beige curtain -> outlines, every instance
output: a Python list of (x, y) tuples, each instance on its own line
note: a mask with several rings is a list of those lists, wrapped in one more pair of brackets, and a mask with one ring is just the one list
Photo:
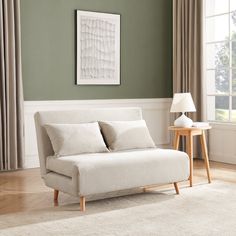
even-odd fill
[(191, 92), (197, 111), (196, 113), (192, 113), (188, 114), (193, 120), (197, 121), (201, 121), (202, 115), (201, 111), (202, 95), (201, 93), (202, 89), (202, 84), (203, 68), (202, 64), (203, 58), (203, 38), (202, 34), (203, 20), (202, 16), (203, 12), (203, 4), (202, 0), (173, 0), (173, 92)]
[[(202, 121), (202, 88), (203, 66), (203, 0), (173, 0), (173, 93), (190, 92), (193, 98), (196, 108), (197, 112), (189, 113), (188, 116), (195, 121)], [(201, 156), (200, 145), (198, 141), (194, 146), (194, 157), (198, 157)], [(181, 150), (185, 150), (185, 142), (182, 138)]]
[(11, 170), (21, 168), (23, 167), (24, 146), (23, 127), (23, 105), (22, 82), (21, 64), (20, 33), (20, 0), (0, 0), (0, 170)]

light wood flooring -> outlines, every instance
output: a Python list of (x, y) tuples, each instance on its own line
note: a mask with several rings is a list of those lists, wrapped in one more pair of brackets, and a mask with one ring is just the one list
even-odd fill
[[(16, 212), (21, 212), (28, 211), (36, 209), (42, 209), (50, 207), (54, 207), (53, 198), (53, 190), (45, 186), (40, 176), (40, 172), (38, 168), (34, 169), (21, 170), (12, 172), (4, 172), (0, 173), (0, 214), (6, 214)], [(214, 162), (210, 162), (212, 181), (217, 180), (222, 180), (227, 182), (236, 183), (236, 165), (232, 165)], [(201, 184), (208, 184), (206, 173), (205, 166), (202, 160), (194, 160), (194, 171), (193, 186)], [(72, 197), (66, 194), (60, 193), (59, 196), (59, 205), (65, 205), (79, 202), (79, 198)], [(184, 182), (179, 184), (181, 195), (181, 188), (188, 187), (189, 183), (188, 182)], [(173, 188), (173, 185), (158, 186), (158, 190), (169, 188)], [(174, 188), (173, 191), (174, 194)]]

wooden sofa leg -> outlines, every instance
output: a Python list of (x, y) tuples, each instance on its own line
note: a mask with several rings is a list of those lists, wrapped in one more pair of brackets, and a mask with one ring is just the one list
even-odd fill
[(59, 190), (54, 190), (54, 201), (57, 202), (58, 200)]
[(180, 194), (179, 193), (178, 183), (176, 182), (174, 182), (174, 186), (175, 188), (176, 194)]
[(85, 210), (85, 197), (80, 197), (80, 209), (83, 213)]

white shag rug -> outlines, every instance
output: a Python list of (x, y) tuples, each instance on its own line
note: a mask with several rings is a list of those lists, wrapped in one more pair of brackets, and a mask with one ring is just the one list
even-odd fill
[(43, 210), (12, 214), (0, 215), (0, 235), (8, 236), (25, 235), (32, 236), (46, 236), (75, 235), (82, 236), (87, 235), (92, 236), (96, 235), (107, 236), (125, 235), (136, 236), (150, 236), (154, 235), (161, 236), (199, 236), (236, 236), (236, 184), (232, 184), (216, 181), (211, 184), (204, 184), (195, 186), (191, 188), (188, 187), (180, 189), (180, 195), (175, 195), (173, 190), (162, 192), (151, 191), (151, 192), (107, 199), (89, 202), (85, 213), (80, 212), (78, 203), (65, 206), (48, 208)]

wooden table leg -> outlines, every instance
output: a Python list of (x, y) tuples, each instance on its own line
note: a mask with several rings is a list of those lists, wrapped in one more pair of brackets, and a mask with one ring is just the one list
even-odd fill
[(191, 132), (190, 131), (189, 135), (186, 136), (187, 146), (187, 154), (189, 155), (190, 167), (190, 174), (189, 179), (190, 183), (190, 187), (192, 187), (193, 177), (193, 137)]
[(86, 200), (85, 202), (85, 197), (81, 196), (80, 199), (80, 209), (83, 213), (85, 210), (85, 206), (86, 202), (85, 204)]
[(54, 201), (58, 201), (59, 190), (54, 190)]
[(209, 161), (207, 147), (206, 142), (205, 133), (206, 132), (202, 131), (202, 135), (200, 137), (201, 145), (202, 149), (202, 153), (204, 158), (206, 170), (207, 172), (208, 182), (211, 183), (211, 178), (210, 174)]
[(175, 132), (174, 143), (174, 149), (177, 150), (179, 149), (179, 146), (180, 136), (178, 132), (178, 131)]

